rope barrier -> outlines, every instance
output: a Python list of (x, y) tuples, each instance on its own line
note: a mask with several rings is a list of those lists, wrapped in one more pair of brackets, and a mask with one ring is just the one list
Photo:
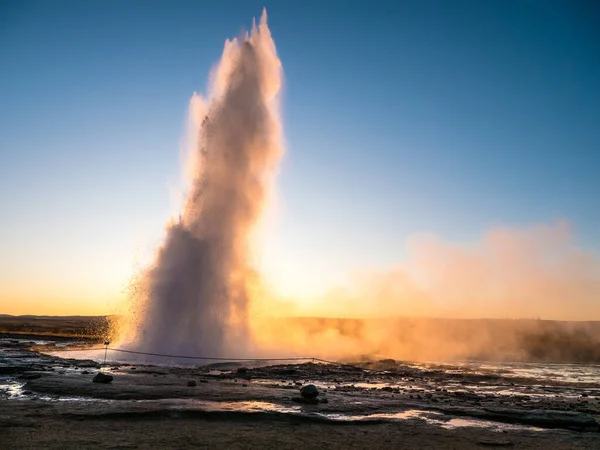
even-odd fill
[(121, 349), (108, 348), (109, 350), (118, 352), (142, 355), (149, 356), (153, 356), (173, 358), (190, 359), (204, 360), (225, 361), (292, 361), (309, 360), (313, 360), (316, 358), (304, 357), (278, 358), (238, 358), (216, 357), (193, 356), (175, 355), (144, 352)]
[(104, 346), (106, 347), (86, 348), (78, 348), (54, 350), (52, 352), (90, 351), (109, 350), (117, 352), (149, 356), (184, 359), (202, 360), (211, 361), (306, 361), (319, 362), (327, 364), (356, 369), (364, 371), (369, 370), (362, 367), (323, 359), (314, 357), (295, 357), (283, 358), (279, 357), (275, 358), (239, 358), (217, 357), (196, 356), (178, 355), (164, 354), (148, 352), (143, 352), (124, 349), (110, 348), (112, 347)]
[(122, 349), (107, 347), (97, 347), (93, 348), (81, 348), (59, 349), (52, 349), (52, 353), (63, 352), (86, 351), (92, 351), (109, 350), (117, 352), (150, 356), (187, 359), (207, 360), (226, 361), (269, 361), (316, 360), (316, 358), (310, 357), (270, 358), (240, 358), (218, 357), (197, 356), (177, 355), (144, 352)]

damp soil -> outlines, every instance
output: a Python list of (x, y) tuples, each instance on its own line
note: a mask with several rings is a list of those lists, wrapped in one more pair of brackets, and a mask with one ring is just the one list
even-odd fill
[[(227, 363), (190, 367), (181, 367), (119, 363), (103, 366), (100, 359), (64, 358), (51, 353), (63, 341), (0, 338), (0, 448), (201, 448), (205, 447), (262, 448), (382, 448), (391, 446), (405, 448), (471, 448), (494, 447), (537, 448), (600, 448), (600, 381), (588, 376), (572, 379), (564, 374), (573, 371), (557, 367), (553, 369), (559, 376), (530, 376), (521, 371), (483, 370), (480, 366), (418, 365), (389, 360), (364, 362), (340, 366), (308, 362), (303, 364)], [(297, 403), (299, 386), (314, 383), (319, 389), (321, 402), (313, 405)], [(110, 384), (93, 383), (92, 379), (99, 370), (114, 376)], [(70, 341), (69, 346), (80, 346), (82, 342)]]

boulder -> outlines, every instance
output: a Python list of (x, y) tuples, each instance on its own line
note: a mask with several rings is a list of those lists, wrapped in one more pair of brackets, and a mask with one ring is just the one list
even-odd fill
[(195, 380), (191, 380), (187, 382), (187, 386), (191, 387), (195, 387), (197, 384)]
[(304, 398), (316, 398), (319, 394), (317, 387), (312, 384), (310, 384), (303, 386), (300, 390), (301, 396)]
[(93, 379), (93, 382), (98, 383), (110, 383), (114, 380), (112, 375), (108, 375), (101, 372), (98, 372)]

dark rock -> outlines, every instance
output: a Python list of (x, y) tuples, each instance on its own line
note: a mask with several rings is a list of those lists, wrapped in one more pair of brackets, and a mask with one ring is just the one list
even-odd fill
[(321, 398), (320, 401), (320, 403), (324, 403), (325, 404), (329, 403), (327, 398)]
[(24, 373), (26, 374), (22, 374), (19, 378), (23, 380), (33, 380), (41, 378), (42, 375), (37, 373)]
[(81, 372), (83, 375), (87, 375), (91, 373), (92, 372), (86, 371), (88, 370), (84, 370)]
[(240, 374), (246, 374), (248, 372), (248, 368), (246, 367), (240, 367), (237, 369), (237, 373)]
[(310, 384), (303, 386), (300, 390), (301, 396), (304, 398), (316, 398), (319, 394), (317, 387), (312, 384)]
[(98, 372), (93, 379), (93, 382), (98, 383), (110, 383), (114, 380), (112, 375), (108, 375), (101, 372)]
[(195, 380), (191, 380), (187, 382), (187, 386), (192, 387), (193, 387), (197, 386), (197, 382)]

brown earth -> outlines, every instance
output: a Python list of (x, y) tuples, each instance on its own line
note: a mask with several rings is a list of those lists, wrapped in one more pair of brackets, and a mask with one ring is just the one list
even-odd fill
[(94, 407), (77, 408), (45, 402), (17, 401), (3, 404), (0, 414), (0, 448), (5, 450), (18, 449), (73, 449), (100, 448), (104, 449), (209, 448), (249, 449), (270, 448), (292, 449), (303, 448), (339, 449), (360, 448), (451, 449), (511, 448), (528, 449), (596, 449), (600, 443), (597, 437), (585, 433), (577, 434), (563, 432), (537, 433), (532, 434), (498, 433), (473, 428), (449, 430), (416, 422), (357, 424), (329, 423), (297, 417), (280, 415), (191, 412), (159, 412), (137, 413), (124, 411), (120, 405), (111, 410), (98, 410)]

